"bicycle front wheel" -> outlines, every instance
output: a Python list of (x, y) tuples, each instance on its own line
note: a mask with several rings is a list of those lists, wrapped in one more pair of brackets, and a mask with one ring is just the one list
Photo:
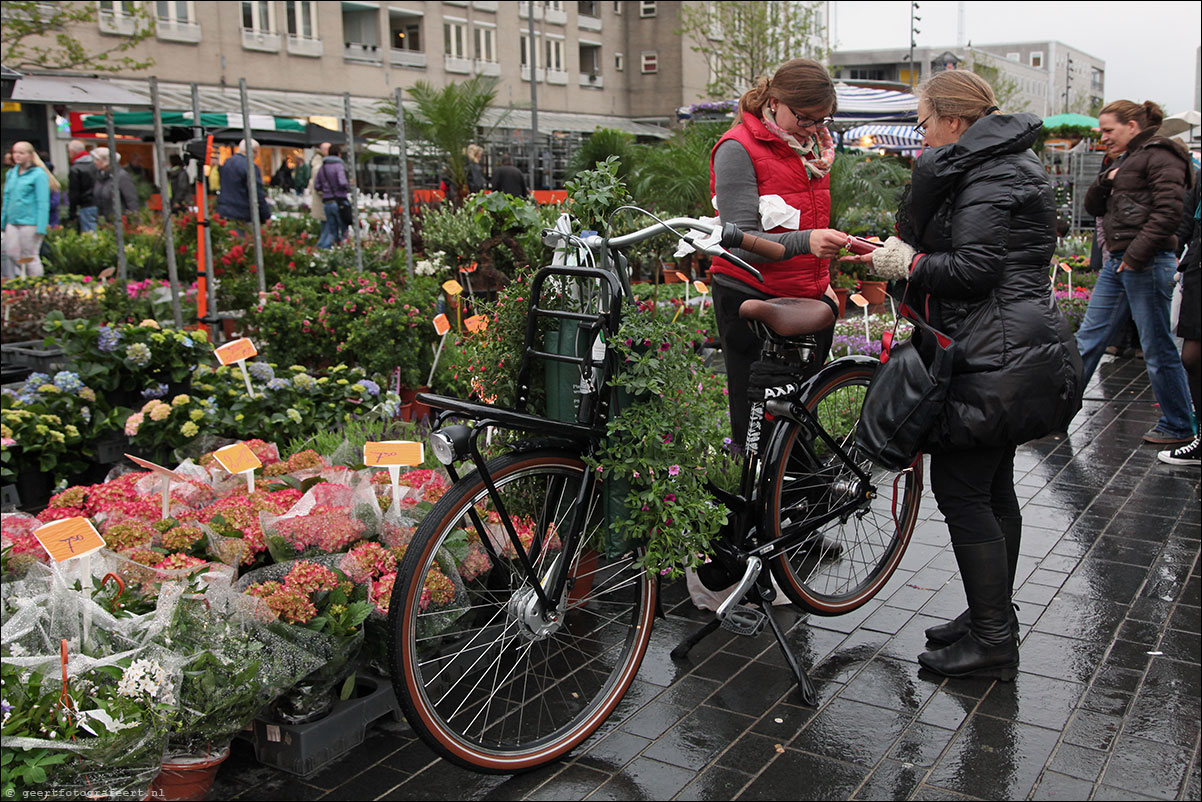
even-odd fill
[[(807, 436), (806, 427), (786, 420), (777, 426), (767, 453), (771, 460), (766, 466), (766, 524), (770, 538), (780, 538), (787, 527), (788, 532), (813, 528), (813, 534), (769, 563), (780, 587), (795, 604), (812, 613), (829, 617), (853, 611), (873, 597), (893, 575), (913, 532), (921, 500), (921, 461), (906, 471), (894, 472), (874, 465), (855, 445), (854, 436), (866, 392), (876, 370), (876, 364), (851, 363), (825, 369), (825, 374), (802, 401), (829, 434), (870, 477), (870, 487), (863, 489), (849, 466), (821, 438), (802, 442)], [(858, 507), (820, 526), (806, 527), (805, 520), (821, 516), (854, 498), (862, 499)]]
[[(478, 472), (464, 477), (431, 510), (416, 531), (399, 570), (390, 603), (390, 661), (397, 698), (418, 735), (441, 756), (470, 769), (507, 774), (529, 770), (557, 759), (592, 734), (614, 709), (636, 675), (650, 638), (657, 586), (632, 551), (614, 559), (604, 554), (600, 491), (590, 498), (586, 529), (570, 555), (564, 548), (586, 466), (578, 456), (566, 452), (542, 450), (498, 457), (486, 466), (502, 502), (544, 585), (560, 561), (568, 560), (570, 580), (551, 612), (544, 610), (518, 559), (497, 509)], [(500, 558), (494, 565), (483, 545), (481, 528)]]

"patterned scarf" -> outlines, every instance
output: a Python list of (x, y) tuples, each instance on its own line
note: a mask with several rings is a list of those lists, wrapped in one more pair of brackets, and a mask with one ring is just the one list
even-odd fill
[(767, 129), (788, 145), (798, 154), (811, 178), (820, 178), (828, 174), (834, 161), (835, 150), (832, 136), (827, 128), (819, 126), (807, 144), (803, 144), (793, 135), (785, 131), (776, 123), (774, 114), (769, 105), (765, 104), (762, 110), (762, 121)]

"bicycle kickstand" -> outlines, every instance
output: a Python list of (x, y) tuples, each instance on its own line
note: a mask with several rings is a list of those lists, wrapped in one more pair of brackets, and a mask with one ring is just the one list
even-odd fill
[(797, 681), (799, 693), (804, 704), (811, 707), (817, 707), (819, 703), (819, 697), (816, 689), (808, 675), (801, 667), (796, 657), (786, 641), (785, 636), (776, 619), (770, 600), (762, 600), (760, 606), (777, 640), (779, 646), (785, 658)]

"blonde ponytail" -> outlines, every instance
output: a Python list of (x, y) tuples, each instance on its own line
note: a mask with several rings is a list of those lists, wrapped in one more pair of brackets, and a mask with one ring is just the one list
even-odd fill
[(56, 177), (45, 164), (35, 149), (32, 154), (34, 163), (47, 173), (49, 186), (51, 192), (61, 192), (61, 184)]

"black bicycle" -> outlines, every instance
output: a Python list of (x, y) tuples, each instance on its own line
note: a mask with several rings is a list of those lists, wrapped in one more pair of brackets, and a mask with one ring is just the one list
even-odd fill
[[(399, 568), (390, 604), (390, 665), (396, 695), (416, 733), (437, 753), (459, 765), (487, 772), (512, 773), (536, 768), (560, 757), (590, 736), (616, 708), (638, 671), (658, 608), (658, 578), (638, 565), (639, 549), (614, 543), (607, 528), (605, 483), (585, 464), (606, 433), (615, 360), (606, 344), (618, 329), (623, 303), (633, 299), (621, 249), (668, 230), (709, 254), (721, 254), (758, 278), (755, 268), (705, 240), (714, 226), (692, 218), (674, 218), (614, 239), (548, 230), (543, 238), (569, 258), (536, 273), (529, 294), (530, 306), (514, 409), (430, 394), (420, 399), (441, 411), (430, 444), (455, 483), (418, 526)], [(915, 525), (921, 497), (921, 460), (900, 473), (873, 466), (856, 448), (854, 436), (861, 405), (879, 362), (859, 355), (838, 359), (813, 371), (815, 333), (832, 325), (834, 313), (822, 300), (779, 299), (745, 303), (739, 312), (756, 326), (765, 341), (761, 361), (788, 377), (813, 374), (765, 389), (766, 400), (755, 405), (752, 428), (738, 493), (711, 490), (731, 512), (706, 572), (725, 577), (734, 589), (709, 623), (672, 652), (678, 658), (719, 625), (750, 636), (770, 625), (796, 677), (803, 701), (816, 705), (817, 693), (793, 655), (772, 613), (773, 576), (788, 599), (808, 613), (830, 616), (855, 610), (881, 590), (899, 564)], [(570, 371), (575, 382), (574, 419), (563, 420), (529, 412), (535, 368)], [(722, 242), (778, 259), (777, 245), (728, 228)], [(485, 459), (480, 440), (498, 428), (520, 433), (502, 456)], [(461, 476), (457, 463), (471, 464)]]

